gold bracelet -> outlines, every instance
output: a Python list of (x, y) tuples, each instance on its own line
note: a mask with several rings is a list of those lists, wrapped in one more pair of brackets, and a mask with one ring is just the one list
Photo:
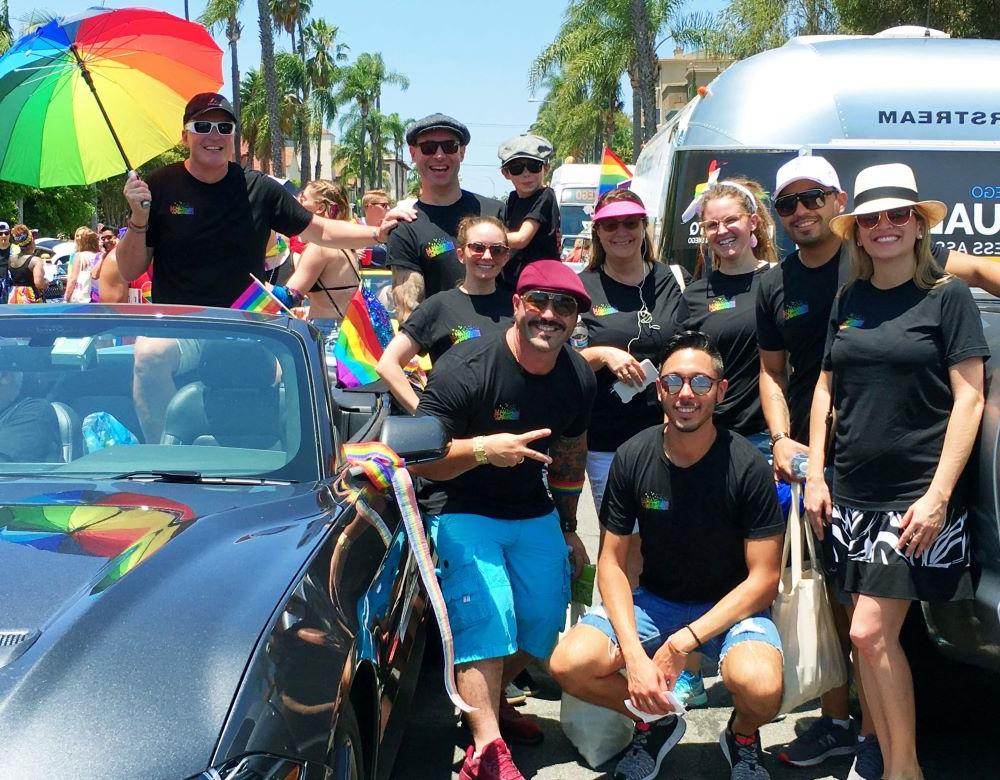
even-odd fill
[(485, 436), (477, 436), (473, 438), (473, 451), (475, 462), (479, 465), (484, 465), (488, 463), (488, 457), (485, 448)]

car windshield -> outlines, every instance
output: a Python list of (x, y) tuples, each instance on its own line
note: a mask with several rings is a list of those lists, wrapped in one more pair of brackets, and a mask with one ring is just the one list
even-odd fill
[(284, 327), (255, 321), (195, 319), (177, 316), (59, 315), (51, 316), (0, 316), (0, 475), (223, 481), (227, 479), (313, 481), (319, 477), (319, 457), (311, 389), (304, 344)]

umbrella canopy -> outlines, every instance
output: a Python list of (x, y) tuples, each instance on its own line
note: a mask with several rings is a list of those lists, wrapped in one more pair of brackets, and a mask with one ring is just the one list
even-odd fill
[(41, 187), (91, 183), (128, 171), (178, 143), (184, 106), (195, 93), (216, 91), (222, 86), (222, 52), (203, 27), (163, 12), (145, 9), (97, 9), (72, 17), (58, 18), (16, 41), (0, 60), (0, 179)]

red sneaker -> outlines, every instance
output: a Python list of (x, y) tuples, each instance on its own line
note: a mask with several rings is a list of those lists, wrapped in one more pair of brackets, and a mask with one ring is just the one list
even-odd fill
[(544, 737), (541, 727), (534, 721), (521, 713), (507, 702), (505, 698), (501, 697), (499, 709), (499, 729), (504, 740), (512, 744), (531, 745), (537, 745), (541, 743)]
[(474, 745), (470, 745), (466, 752), (466, 757), (459, 774), (459, 780), (526, 780), (514, 764), (507, 746), (502, 739), (497, 739), (487, 745), (478, 758), (474, 758)]

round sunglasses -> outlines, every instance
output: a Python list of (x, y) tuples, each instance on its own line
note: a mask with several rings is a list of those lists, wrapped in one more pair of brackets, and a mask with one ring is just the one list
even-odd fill
[(698, 374), (688, 377), (675, 373), (669, 373), (660, 376), (658, 381), (668, 394), (675, 395), (681, 391), (686, 382), (694, 395), (705, 396), (719, 380), (704, 374)]
[(464, 246), (474, 254), (480, 256), (484, 255), (488, 249), (493, 259), (501, 259), (505, 257), (509, 254), (510, 250), (509, 246), (499, 243), (468, 242)]
[(855, 219), (859, 227), (868, 230), (874, 229), (879, 223), (884, 215), (889, 224), (898, 227), (902, 227), (908, 224), (913, 214), (913, 209), (909, 207), (898, 208), (866, 214), (856, 214)]
[(526, 308), (536, 314), (542, 314), (550, 303), (554, 313), (558, 316), (564, 317), (578, 314), (578, 301), (571, 295), (540, 290), (530, 290), (523, 293), (520, 297)]

